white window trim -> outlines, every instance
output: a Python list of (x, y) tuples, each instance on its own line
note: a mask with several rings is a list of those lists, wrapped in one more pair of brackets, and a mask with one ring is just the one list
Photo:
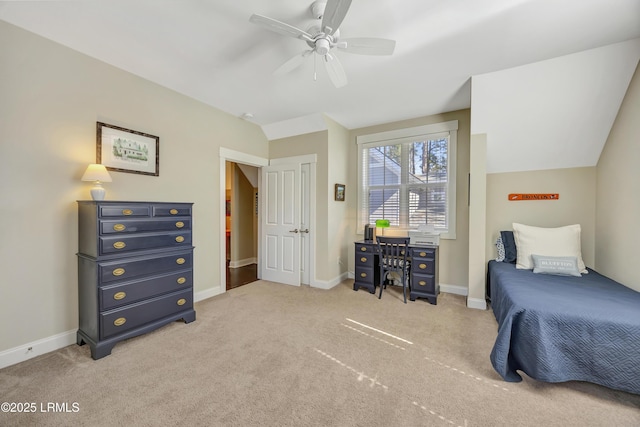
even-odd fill
[(363, 149), (365, 145), (369, 148), (378, 146), (398, 144), (404, 142), (403, 140), (421, 136), (429, 135), (446, 132), (449, 134), (448, 160), (447, 213), (448, 232), (439, 236), (444, 239), (456, 239), (456, 188), (457, 140), (458, 120), (451, 121), (415, 127), (388, 131), (372, 134), (357, 136), (356, 140), (358, 147), (358, 162), (357, 166), (358, 180), (358, 208), (357, 227), (358, 233), (363, 233), (364, 223), (362, 216), (363, 208), (362, 204), (363, 200), (362, 194), (364, 190), (363, 171)]

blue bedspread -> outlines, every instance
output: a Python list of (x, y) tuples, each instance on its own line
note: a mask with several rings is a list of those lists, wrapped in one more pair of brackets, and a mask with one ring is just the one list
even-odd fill
[(548, 382), (561, 382), (574, 380), (591, 382), (640, 395), (640, 293), (626, 287), (592, 270), (581, 277), (569, 277), (552, 275), (536, 274), (529, 270), (517, 270), (514, 264), (489, 261), (489, 280), (491, 292), (491, 304), (499, 326), (497, 338), (490, 356), (494, 368), (506, 381), (517, 382), (523, 380), (516, 371), (520, 370), (535, 379)]

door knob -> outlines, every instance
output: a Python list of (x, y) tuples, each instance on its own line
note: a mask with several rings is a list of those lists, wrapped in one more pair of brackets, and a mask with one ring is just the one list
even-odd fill
[(290, 232), (295, 233), (299, 233), (299, 230), (297, 229), (293, 229), (295, 230), (290, 230)]

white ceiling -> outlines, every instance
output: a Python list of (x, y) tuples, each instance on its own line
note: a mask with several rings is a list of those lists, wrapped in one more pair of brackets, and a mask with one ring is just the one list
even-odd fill
[(347, 73), (349, 84), (339, 89), (332, 87), (324, 69), (319, 67), (314, 82), (314, 62), (311, 58), (300, 68), (283, 76), (273, 76), (272, 71), (289, 58), (308, 47), (303, 41), (273, 33), (248, 21), (253, 12), (305, 29), (312, 23), (309, 0), (81, 0), (77, 1), (0, 1), (0, 19), (11, 23), (237, 116), (253, 113), (251, 121), (267, 129), (275, 129), (297, 118), (322, 113), (349, 129), (467, 108), (471, 105), (470, 77), (490, 73), (640, 37), (640, 0), (354, 0), (341, 28), (341, 37), (375, 37), (397, 40), (394, 56), (363, 56), (341, 52), (337, 54)]

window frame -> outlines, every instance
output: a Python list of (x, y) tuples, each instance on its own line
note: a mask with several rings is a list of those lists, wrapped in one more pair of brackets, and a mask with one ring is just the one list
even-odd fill
[[(441, 239), (456, 239), (456, 178), (457, 140), (458, 120), (376, 133), (356, 136), (356, 141), (358, 148), (358, 157), (357, 172), (358, 176), (357, 219), (357, 227), (358, 233), (363, 233), (365, 222), (364, 214), (368, 209), (368, 188), (367, 181), (364, 176), (364, 153), (366, 149), (373, 148), (380, 146), (394, 145), (411, 142), (417, 142), (428, 139), (434, 139), (441, 136), (437, 134), (447, 134), (449, 139), (447, 150), (447, 201), (446, 205), (448, 230), (440, 232)], [(396, 225), (394, 229), (405, 231), (411, 229)], [(400, 212), (401, 217), (404, 212)]]

